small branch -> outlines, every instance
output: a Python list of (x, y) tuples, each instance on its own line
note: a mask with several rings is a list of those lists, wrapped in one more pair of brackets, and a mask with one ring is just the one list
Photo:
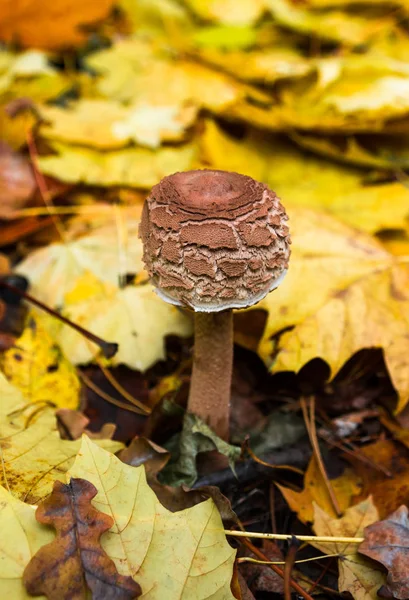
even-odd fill
[[(245, 538), (243, 542), (250, 551), (261, 559), (268, 562), (268, 558), (264, 555), (262, 551), (251, 543), (250, 540)], [(290, 578), (290, 584), (293, 589), (306, 600), (314, 600), (297, 582)], [(277, 565), (271, 564), (270, 568), (282, 578), (284, 578), (284, 573), (282, 569)], [(247, 536), (247, 532), (239, 532), (243, 533)], [(291, 539), (292, 535), (287, 538)]]
[(293, 536), (291, 540), (290, 546), (288, 550), (285, 562), (284, 573), (284, 594), (285, 600), (291, 600), (291, 576), (295, 560), (296, 555), (300, 544), (297, 539)]
[[(284, 565), (287, 563), (284, 561), (267, 561), (259, 560), (249, 557), (241, 557), (236, 560), (239, 564), (247, 562), (262, 565)], [(341, 555), (338, 553), (334, 554), (322, 555), (315, 557), (311, 557), (306, 559), (302, 559), (294, 561), (294, 564), (299, 564), (304, 563), (321, 560), (321, 559), (338, 557)]]
[(302, 397), (300, 402), (306, 426), (316, 461), (324, 483), (333, 506), (336, 516), (341, 517), (342, 513), (336, 496), (325, 469), (320, 450), (316, 431), (315, 420), (315, 398), (311, 396), (309, 415), (308, 412), (308, 408), (305, 399)]
[(282, 540), (286, 540), (290, 542), (293, 537), (299, 541), (322, 543), (347, 543), (361, 544), (365, 538), (361, 537), (346, 537), (328, 536), (296, 535), (286, 534), (264, 533), (235, 530), (224, 530), (225, 535), (229, 535), (237, 537), (243, 537), (265, 539)]

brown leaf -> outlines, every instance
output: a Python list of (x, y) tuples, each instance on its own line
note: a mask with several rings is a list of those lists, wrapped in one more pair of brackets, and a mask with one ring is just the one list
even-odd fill
[(113, 439), (116, 429), (116, 425), (113, 423), (105, 423), (98, 432), (93, 432), (87, 429), (90, 419), (88, 418), (80, 411), (67, 408), (62, 408), (56, 411), (56, 416), (60, 434), (63, 439), (68, 439), (75, 440), (80, 438), (84, 433), (93, 439)]
[(97, 600), (131, 600), (141, 594), (140, 586), (129, 576), (119, 575), (113, 562), (101, 547), (99, 540), (102, 534), (110, 529), (114, 520), (109, 516), (96, 510), (91, 504), (91, 500), (96, 496), (97, 490), (91, 483), (83, 479), (72, 478), (69, 485), (56, 481), (52, 493), (39, 506), (36, 512), (36, 518), (42, 524), (55, 526), (57, 537), (53, 542), (42, 547), (34, 556), (24, 571), (23, 580), (28, 592), (33, 595), (45, 594), (50, 600), (86, 600), (88, 587), (92, 592), (92, 599)]
[(393, 597), (403, 600), (409, 597), (409, 524), (408, 509), (405, 505), (401, 507), (382, 521), (377, 522), (365, 528), (364, 534), (365, 540), (359, 547), (359, 552), (379, 562), (387, 568), (389, 572), (387, 579), (388, 586), (385, 586), (385, 591), (393, 595)]
[(14, 151), (3, 142), (0, 146), (0, 195), (1, 199), (0, 208), (0, 219), (7, 219), (13, 216), (14, 211), (23, 208), (32, 196), (36, 188), (36, 184), (33, 172), (27, 159), (22, 155)]

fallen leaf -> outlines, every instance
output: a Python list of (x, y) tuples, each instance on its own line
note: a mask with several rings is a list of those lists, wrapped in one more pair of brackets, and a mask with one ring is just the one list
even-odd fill
[(200, 17), (205, 20), (213, 20), (221, 23), (239, 25), (245, 25), (253, 23), (260, 17), (264, 10), (264, 0), (186, 0), (186, 5)]
[(335, 9), (329, 12), (315, 12), (309, 9), (302, 4), (295, 3), (290, 0), (265, 0), (265, 4), (279, 24), (298, 33), (309, 36), (313, 35), (323, 39), (354, 45), (362, 43), (379, 34), (384, 29), (392, 29), (392, 22), (387, 16), (382, 20), (365, 18), (361, 16), (349, 15)]
[(18, 42), (21, 46), (42, 48), (55, 50), (80, 45), (86, 38), (81, 28), (106, 17), (113, 6), (113, 0), (102, 0), (97, 3), (92, 0), (81, 1), (61, 0), (46, 5), (40, 0), (19, 1), (5, 0), (2, 5), (0, 12), (0, 39), (5, 42)]
[[(374, 563), (360, 556), (359, 552), (361, 547), (354, 543), (337, 542), (321, 544), (317, 542), (312, 544), (326, 554), (339, 554), (339, 579), (338, 584), (339, 592), (349, 592), (355, 600), (376, 600), (378, 591), (385, 581), (384, 572)], [(352, 537), (362, 537), (364, 530), (367, 526), (373, 527), (372, 523), (378, 520), (378, 513), (370, 496), (368, 499), (347, 509), (342, 517), (338, 519), (334, 519), (318, 506), (314, 504), (314, 532), (319, 536)]]
[(171, 449), (171, 459), (161, 473), (161, 482), (169, 485), (173, 487), (181, 485), (192, 487), (198, 476), (196, 463), (198, 453), (216, 450), (228, 459), (228, 463), (234, 471), (234, 464), (239, 458), (241, 454), (240, 447), (229, 444), (217, 436), (210, 427), (193, 414), (187, 413), (184, 415), (182, 432), (168, 444)]
[(159, 147), (162, 141), (177, 141), (183, 139), (186, 129), (192, 125), (196, 117), (196, 109), (192, 106), (179, 107), (166, 104), (155, 106), (139, 104), (124, 106), (114, 101), (97, 99), (93, 100), (83, 99), (65, 109), (52, 106), (42, 106), (39, 113), (47, 123), (40, 128), (41, 135), (48, 139), (74, 144), (84, 145), (104, 150), (124, 147), (132, 141), (139, 145), (154, 148)]
[(39, 526), (35, 518), (36, 507), (23, 503), (4, 488), (0, 486), (0, 526), (2, 533), (0, 544), (0, 593), (3, 598), (9, 598), (13, 600), (29, 600), (30, 596), (26, 592), (22, 580), (25, 567), (39, 549), (53, 540), (54, 534), (51, 530)]
[[(317, 463), (315, 457), (312, 457), (304, 477), (304, 488), (301, 492), (297, 492), (289, 488), (282, 485), (277, 486), (281, 491), (291, 510), (297, 513), (299, 519), (305, 523), (314, 521), (314, 503), (327, 514), (332, 517), (336, 517), (335, 510)], [(352, 469), (347, 468), (341, 476), (330, 480), (330, 483), (342, 512), (350, 506), (352, 499), (360, 490), (360, 481), (359, 477), (355, 475)]]
[(63, 408), (56, 411), (56, 416), (60, 434), (63, 439), (70, 439), (75, 440), (80, 438), (85, 433), (89, 437), (95, 439), (113, 439), (116, 429), (116, 424), (108, 422), (104, 424), (98, 432), (93, 432), (87, 429), (90, 421), (82, 412), (65, 408)]
[(100, 542), (101, 535), (110, 529), (114, 520), (109, 516), (95, 509), (90, 502), (99, 492), (92, 484), (85, 480), (72, 478), (68, 484), (55, 481), (52, 492), (37, 508), (36, 517), (39, 522), (45, 525), (52, 525), (56, 529), (57, 535), (55, 539), (38, 550), (24, 570), (23, 581), (28, 592), (33, 595), (45, 594), (49, 600), (55, 600), (76, 598), (85, 600), (89, 588), (93, 598), (127, 600), (131, 600), (141, 595), (141, 588), (131, 577), (118, 574), (114, 564), (101, 547)]
[(33, 172), (29, 163), (25, 157), (13, 151), (7, 145), (2, 143), (0, 146), (0, 195), (1, 199), (0, 212), (0, 219), (4, 219), (12, 217), (15, 211), (25, 206), (35, 191), (36, 185)]
[(99, 448), (87, 438), (83, 437), (82, 447), (69, 473), (71, 477), (87, 478), (99, 491), (93, 502), (95, 508), (110, 515), (115, 521), (112, 527), (102, 540), (102, 547), (114, 562), (120, 574), (133, 577), (140, 585), (146, 598), (150, 600), (168, 600), (199, 597), (204, 599), (225, 600), (234, 598), (230, 588), (236, 551), (229, 546), (224, 535), (222, 521), (214, 503), (211, 499), (184, 510), (172, 513), (163, 507), (147, 484), (143, 467), (131, 467), (121, 462), (113, 455)]
[(379, 562), (388, 569), (388, 573), (386, 590), (393, 598), (397, 598), (403, 600), (407, 598), (409, 594), (409, 579), (407, 565), (407, 556), (409, 541), (409, 528), (408, 507), (402, 506), (384, 520), (366, 526), (364, 533), (365, 540), (359, 547), (359, 552)]
[[(39, 406), (28, 404), (19, 390), (8, 382), (0, 371), (0, 443), (3, 467), (0, 473), (0, 483), (6, 486), (17, 498), (22, 499), (30, 503), (35, 503), (49, 493), (55, 480), (60, 480), (73, 462), (80, 446), (80, 441), (72, 441), (62, 440), (59, 435), (54, 410), (48, 405)], [(118, 451), (124, 446), (120, 443), (109, 440), (98, 440), (97, 443), (114, 452)]]
[[(274, 371), (297, 371), (310, 360), (319, 356), (328, 363), (334, 376), (353, 353), (364, 348), (376, 347), (383, 348), (385, 359), (393, 384), (400, 398), (396, 411), (402, 411), (409, 398), (409, 383), (408, 370), (405, 362), (409, 319), (408, 270), (405, 257), (395, 257), (385, 251), (375, 239), (347, 227), (328, 216), (299, 209), (293, 210), (289, 204), (290, 221), (293, 243), (291, 266), (285, 280), (277, 290), (258, 305), (270, 313), (259, 349), (260, 355)], [(272, 336), (290, 327), (278, 340), (272, 340)]]
[(67, 408), (76, 409), (79, 403), (80, 383), (74, 367), (70, 364), (45, 328), (40, 315), (33, 314), (28, 317), (26, 326), (22, 334), (9, 349), (0, 356), (0, 365), (9, 382), (16, 386), (21, 391), (28, 402), (37, 403), (49, 403), (61, 408)]
[[(371, 494), (381, 518), (384, 518), (407, 500), (409, 492), (409, 462), (407, 450), (404, 446), (391, 440), (379, 440), (360, 449), (356, 456), (346, 455), (346, 459), (352, 463), (355, 473), (361, 478), (363, 486), (362, 490), (355, 500), (359, 501)], [(366, 457), (372, 461), (377, 467), (366, 464), (361, 460), (361, 456)]]
[(38, 157), (38, 164), (43, 173), (69, 183), (85, 183), (89, 185), (108, 186), (118, 185), (145, 188), (150, 188), (165, 176), (177, 171), (187, 170), (193, 166), (196, 158), (196, 146), (192, 144), (176, 147), (164, 147), (155, 152), (146, 148), (129, 148), (105, 152), (78, 146), (64, 144), (60, 142), (54, 142), (50, 145), (57, 154)]

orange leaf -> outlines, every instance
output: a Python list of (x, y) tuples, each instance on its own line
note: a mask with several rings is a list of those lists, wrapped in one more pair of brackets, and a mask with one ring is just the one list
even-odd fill
[(16, 42), (25, 47), (33, 47), (54, 50), (80, 45), (85, 39), (84, 26), (105, 18), (109, 13), (113, 4), (113, 0), (54, 0), (50, 2), (42, 0), (3, 0), (0, 4), (0, 40), (7, 42)]

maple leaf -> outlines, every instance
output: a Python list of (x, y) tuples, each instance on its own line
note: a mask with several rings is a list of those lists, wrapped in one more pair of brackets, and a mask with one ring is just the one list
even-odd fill
[(57, 532), (56, 539), (44, 546), (36, 553), (24, 570), (23, 581), (30, 594), (35, 595), (45, 594), (50, 600), (68, 599), (74, 597), (79, 599), (87, 597), (87, 588), (91, 590), (94, 598), (114, 598), (120, 600), (131, 600), (141, 594), (140, 586), (129, 576), (119, 575), (112, 560), (105, 553), (100, 544), (100, 536), (112, 526), (112, 518), (94, 508), (90, 502), (98, 492), (92, 484), (85, 480), (72, 478), (67, 485), (56, 480), (51, 494), (37, 508), (36, 517), (39, 522), (45, 525), (53, 525)]
[(408, 507), (402, 506), (393, 513), (383, 520), (376, 523), (370, 524), (365, 528), (364, 533), (365, 540), (359, 547), (359, 552), (379, 562), (388, 569), (387, 585), (385, 591), (389, 592), (391, 596), (403, 600), (409, 596), (409, 579), (407, 565), (407, 557), (409, 542), (409, 528)]
[[(299, 519), (305, 523), (313, 521), (314, 509), (314, 503), (332, 517), (336, 516), (333, 505), (326, 486), (324, 482), (315, 457), (312, 457), (304, 476), (304, 488), (301, 492), (297, 492), (289, 488), (282, 485), (277, 485), (288, 503), (291, 510), (297, 513)], [(346, 509), (350, 506), (352, 498), (360, 491), (359, 479), (351, 469), (346, 469), (342, 475), (329, 481), (342, 511)]]
[(103, 548), (114, 562), (120, 574), (132, 576), (140, 585), (146, 598), (150, 600), (174, 600), (196, 598), (226, 600), (234, 598), (230, 588), (236, 551), (229, 546), (224, 535), (222, 522), (213, 500), (209, 499), (185, 510), (172, 512), (163, 507), (147, 484), (143, 466), (135, 468), (122, 463), (113, 455), (97, 446), (84, 436), (80, 451), (68, 474), (71, 477), (88, 479), (99, 491), (93, 502), (95, 508), (110, 515), (115, 523), (101, 540)]
[[(313, 358), (320, 357), (327, 362), (335, 375), (352, 354), (363, 348), (377, 347), (383, 349), (386, 363), (393, 383), (400, 397), (396, 411), (402, 411), (409, 398), (409, 379), (406, 361), (407, 333), (409, 325), (409, 271), (406, 257), (395, 257), (384, 250), (376, 240), (342, 224), (331, 217), (306, 210), (292, 210), (290, 204), (289, 209), (294, 244), (289, 272), (284, 281), (277, 290), (257, 306), (270, 312), (258, 352), (275, 371), (289, 370), (296, 371)], [(271, 341), (272, 335), (291, 327), (276, 341)]]
[(21, 45), (55, 50), (78, 45), (85, 41), (85, 36), (79, 27), (94, 22), (107, 16), (113, 5), (113, 0), (100, 0), (97, 4), (92, 0), (61, 0), (51, 3), (45, 3), (40, 0), (31, 0), (27, 2), (23, 0), (6, 0), (1, 4), (0, 17), (0, 39), (6, 42), (17, 42)]
[[(19, 390), (8, 382), (0, 371), (0, 448), (3, 467), (0, 472), (0, 484), (4, 485), (18, 497), (32, 503), (37, 501), (48, 494), (55, 480), (60, 479), (72, 464), (80, 446), (80, 441), (74, 441), (62, 440), (59, 435), (54, 409), (47, 404), (42, 406), (38, 409), (37, 405), (28, 404)], [(120, 443), (110, 440), (98, 440), (98, 444), (114, 452), (118, 451), (124, 446)]]
[(35, 513), (36, 507), (25, 504), (0, 485), (0, 527), (2, 534), (0, 540), (0, 593), (2, 598), (9, 598), (13, 600), (27, 600), (31, 597), (26, 592), (22, 582), (23, 573), (26, 566), (37, 551), (54, 538), (54, 532), (44, 527), (40, 527), (35, 519)]
[[(122, 213), (117, 221), (96, 229), (90, 234), (67, 243), (50, 245), (35, 252), (16, 268), (17, 272), (26, 275), (30, 280), (33, 294), (48, 305), (60, 310), (62, 314), (100, 337), (118, 342), (119, 349), (111, 364), (124, 364), (139, 370), (145, 370), (165, 356), (164, 339), (167, 334), (173, 334), (186, 337), (191, 334), (192, 326), (190, 319), (176, 308), (164, 302), (155, 294), (151, 285), (143, 282), (139, 285), (120, 287), (123, 278), (129, 274), (136, 274), (142, 271), (142, 245), (137, 233), (138, 221), (131, 216), (138, 210)], [(72, 364), (84, 364), (93, 360), (99, 349), (71, 328), (47, 317), (41, 320), (49, 330), (51, 337)]]
[[(314, 543), (313, 545), (326, 554), (339, 554), (339, 592), (350, 592), (355, 600), (376, 600), (378, 591), (385, 581), (385, 575), (375, 564), (361, 557), (358, 552), (358, 544), (340, 542), (326, 544)], [(314, 530), (317, 535), (322, 536), (347, 537), (362, 537), (365, 527), (377, 521), (379, 515), (370, 498), (346, 510), (344, 516), (339, 519), (335, 519), (331, 517), (317, 505), (314, 506)]]

